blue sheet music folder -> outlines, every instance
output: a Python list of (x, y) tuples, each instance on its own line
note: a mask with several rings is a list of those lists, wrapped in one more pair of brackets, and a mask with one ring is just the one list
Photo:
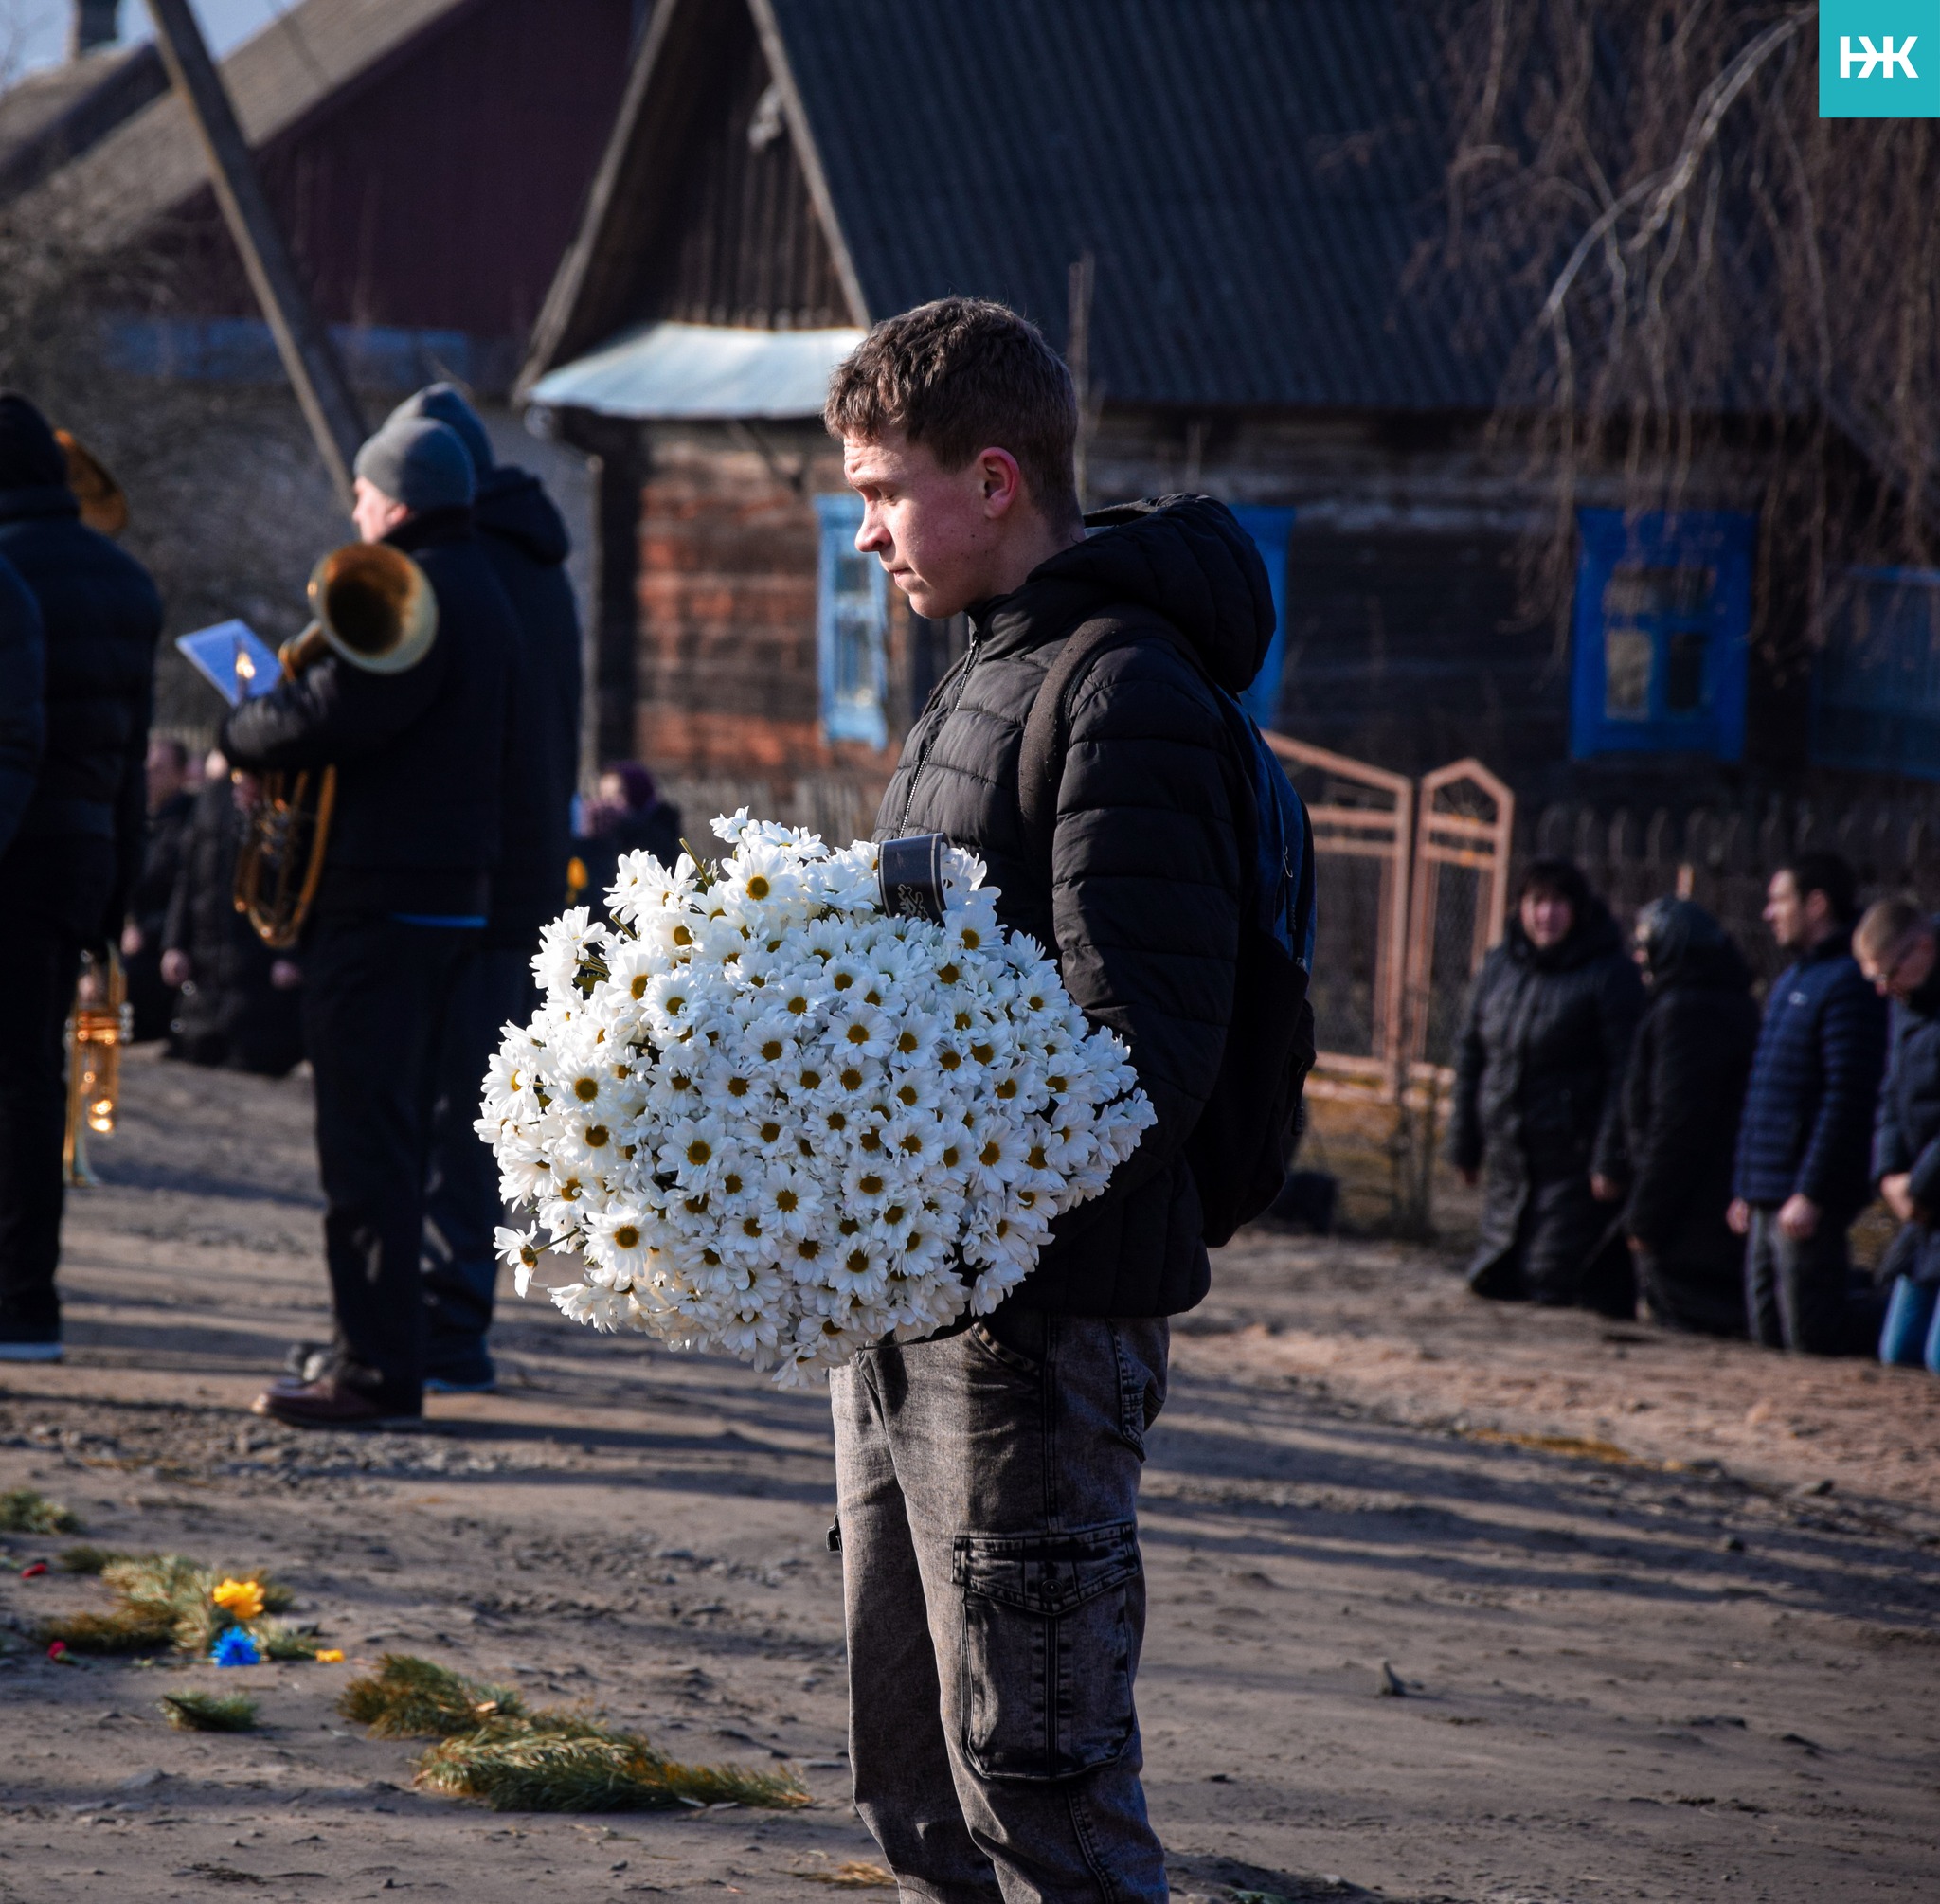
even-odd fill
[(177, 638), (175, 645), (203, 676), (209, 681), (232, 707), (269, 692), (280, 677), (279, 656), (242, 620), (232, 620)]

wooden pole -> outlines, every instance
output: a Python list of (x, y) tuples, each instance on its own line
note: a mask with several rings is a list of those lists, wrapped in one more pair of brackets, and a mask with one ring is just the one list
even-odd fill
[(312, 308), (272, 212), (230, 100), (188, 0), (147, 0), (162, 57), (204, 147), (213, 189), (317, 447), (347, 511), (353, 496), (351, 465), (366, 433), (363, 419), (330, 335)]

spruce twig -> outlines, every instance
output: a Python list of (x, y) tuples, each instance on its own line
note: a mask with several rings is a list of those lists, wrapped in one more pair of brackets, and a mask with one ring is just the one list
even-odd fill
[(164, 1695), (157, 1704), (171, 1725), (183, 1730), (235, 1733), (254, 1730), (258, 1722), (258, 1704), (244, 1694), (222, 1695), (201, 1690), (189, 1690)]
[(63, 1504), (50, 1500), (32, 1489), (22, 1488), (0, 1492), (0, 1532), (45, 1534), (71, 1533), (79, 1530), (79, 1518)]

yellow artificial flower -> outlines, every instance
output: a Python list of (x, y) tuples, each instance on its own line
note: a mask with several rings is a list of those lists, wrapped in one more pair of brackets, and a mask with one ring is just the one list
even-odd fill
[(323, 1663), (341, 1663), (345, 1658), (345, 1652), (340, 1648), (323, 1648), (315, 1650), (314, 1657), (317, 1662)]
[(223, 1580), (212, 1590), (212, 1599), (216, 1605), (225, 1609), (238, 1623), (247, 1623), (260, 1617), (263, 1613), (264, 1604), (262, 1589), (256, 1580), (239, 1580), (231, 1578)]

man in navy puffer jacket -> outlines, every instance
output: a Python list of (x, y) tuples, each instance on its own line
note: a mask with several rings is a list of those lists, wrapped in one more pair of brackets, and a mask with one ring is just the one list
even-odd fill
[(1852, 869), (1833, 854), (1804, 853), (1771, 875), (1764, 916), (1778, 943), (1798, 957), (1771, 988), (1741, 1119), (1730, 1226), (1747, 1238), (1746, 1286), (1751, 1337), (1766, 1345), (1831, 1356), (1856, 1348), (1871, 1324), (1849, 1304), (1846, 1231), (1871, 1195), (1870, 1144), (1886, 1049), (1886, 1010), (1850, 952), (1856, 883)]

